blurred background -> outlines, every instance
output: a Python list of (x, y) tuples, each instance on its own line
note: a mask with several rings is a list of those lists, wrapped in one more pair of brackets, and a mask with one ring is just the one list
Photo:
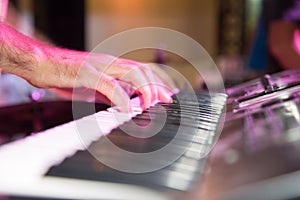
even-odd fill
[[(266, 185), (258, 184), (248, 192), (254, 195), (267, 195), (262, 198), (235, 198), (239, 199), (299, 199), (300, 161), (299, 151), (300, 143), (300, 93), (299, 85), (300, 71), (287, 71), (280, 74), (255, 79), (263, 74), (276, 72), (269, 68), (267, 46), (256, 46), (262, 23), (263, 13), (267, 10), (273, 15), (277, 14), (273, 7), (275, 1), (269, 0), (146, 0), (10, 0), (10, 9), (8, 15), (8, 21), (20, 31), (27, 35), (34, 37), (48, 43), (67, 48), (85, 51), (91, 51), (103, 41), (113, 35), (133, 28), (152, 27), (162, 27), (178, 31), (192, 38), (201, 44), (214, 61), (222, 75), (228, 96), (226, 121), (220, 138), (210, 157), (210, 165), (204, 175), (205, 184), (203, 188), (208, 195), (222, 195), (223, 191), (257, 181)], [(72, 103), (64, 99), (51, 91), (33, 87), (20, 78), (9, 74), (2, 74), (0, 78), (0, 145), (10, 140), (28, 135), (73, 120)], [(195, 69), (186, 59), (196, 61), (200, 68), (207, 71), (208, 80), (218, 79), (214, 71), (209, 72), (208, 60), (200, 56), (193, 58), (183, 58), (171, 52), (155, 49), (143, 49), (128, 53), (122, 57), (143, 62), (151, 62), (168, 65), (184, 76), (195, 89), (205, 89), (205, 84), (202, 78)], [(99, 110), (107, 109), (103, 105), (99, 105)], [(286, 173), (291, 176), (276, 177)], [(288, 173), (298, 171), (296, 176)], [(266, 43), (267, 38), (259, 38)], [(297, 198), (290, 198), (297, 193)], [(175, 80), (177, 85), (183, 84)], [(165, 48), (162, 41), (161, 48)], [(266, 197), (273, 194), (273, 198)], [(254, 53), (255, 49), (261, 50)], [(172, 76), (170, 70), (168, 74)], [(92, 113), (82, 113), (86, 115)]]
[[(27, 35), (57, 46), (79, 50), (91, 51), (101, 42), (113, 35), (133, 28), (144, 27), (162, 27), (178, 31), (192, 38), (202, 45), (217, 65), (224, 78), (225, 86), (228, 87), (245, 81), (259, 75), (261, 72), (250, 69), (247, 65), (247, 60), (255, 33), (262, 0), (176, 0), (125, 0), (9, 0), (8, 22), (18, 30)], [(9, 74), (2, 74), (0, 78), (0, 107), (3, 113), (2, 120), (0, 127), (4, 127), (0, 134), (7, 135), (9, 129), (19, 134), (35, 132), (63, 123), (72, 118), (71, 103), (59, 102), (69, 100), (50, 90), (35, 88), (19, 77)], [(144, 62), (153, 62), (170, 66), (186, 78), (194, 89), (205, 88), (204, 80), (195, 69), (186, 59), (192, 59), (203, 70), (207, 69), (206, 78), (212, 81), (219, 78), (213, 72), (209, 72), (208, 59), (198, 58), (183, 58), (173, 53), (154, 49), (145, 49), (132, 52), (122, 56), (123, 57)], [(186, 82), (174, 78), (178, 87), (184, 89)], [(48, 125), (47, 118), (57, 119), (55, 123)], [(19, 117), (19, 113), (27, 113), (24, 118)], [(68, 112), (61, 108), (67, 105)], [(172, 76), (172, 70), (167, 73)], [(5, 113), (3, 109), (9, 109)], [(7, 113), (10, 113), (10, 118)]]
[[(55, 0), (15, 0), (12, 1), (21, 13), (26, 12), (33, 15), (33, 22), (35, 26), (46, 35), (60, 45), (62, 45), (83, 50), (90, 50), (101, 41), (116, 33), (132, 28), (148, 26), (154, 26), (170, 28), (184, 33), (192, 37), (204, 46), (211, 55), (224, 54), (242, 54), (247, 32), (254, 28), (255, 24), (254, 16), (259, 8), (260, 0), (218, 0), (206, 1), (202, 0), (178, 1), (167, 0), (163, 1), (155, 0), (151, 1), (141, 0), (130, 0), (126, 1), (118, 0), (67, 0), (63, 1)], [(235, 41), (235, 45), (229, 43), (230, 39)]]
[[(15, 18), (13, 14), (18, 13), (20, 21), (16, 23), (19, 29), (26, 34), (33, 34), (31, 27), (35, 27), (39, 33), (35, 32), (35, 36), (42, 37), (43, 34), (48, 40), (57, 45), (73, 49), (90, 51), (94, 48), (102, 41), (114, 34), (133, 28), (151, 26), (169, 28), (185, 34), (193, 38), (203, 46), (219, 67), (225, 78), (225, 82), (228, 86), (252, 78), (258, 73), (252, 70), (247, 67), (247, 61), (253, 39), (255, 35), (256, 26), (261, 6), (261, 0), (191, 0), (187, 1), (183, 0), (174, 1), (170, 0), (149, 0), (66, 0), (62, 1), (58, 0), (12, 0), (11, 3), (15, 8), (15, 12), (10, 12), (11, 18)], [(140, 50), (142, 51), (132, 52), (124, 56), (128, 58), (145, 62), (152, 62), (159, 61), (174, 67), (190, 79), (196, 80), (196, 75), (187, 62), (178, 56), (166, 52), (163, 56), (155, 50)], [(198, 81), (192, 81), (192, 84), (198, 84)]]
[[(262, 0), (179, 0), (175, 1), (171, 0), (125, 0), (16, 0), (9, 0), (8, 22), (18, 30), (29, 36), (34, 37), (47, 43), (54, 44), (58, 46), (78, 50), (91, 51), (103, 41), (113, 35), (133, 28), (146, 27), (159, 27), (168, 28), (185, 34), (201, 44), (216, 64), (222, 75), (226, 89), (227, 88), (257, 77), (266, 72), (253, 66), (249, 67), (248, 60), (252, 50), (252, 45), (255, 40), (258, 21), (262, 5)], [(206, 70), (206, 79), (218, 82), (217, 77), (208, 65), (208, 59), (198, 58), (183, 58), (173, 53), (155, 49), (141, 49), (122, 56), (126, 58), (144, 62), (153, 62), (170, 66), (173, 71), (169, 69), (168, 74), (172, 76), (179, 88), (183, 89), (186, 83), (175, 76), (174, 71), (182, 75), (194, 89), (202, 89), (206, 87), (203, 79), (195, 69), (186, 59), (192, 60), (197, 63), (202, 70)], [(35, 88), (20, 78), (9, 74), (2, 74), (0, 81), (0, 106), (4, 106), (44, 100), (55, 100), (63, 98), (51, 91)], [(259, 62), (259, 58), (254, 58)], [(163, 41), (161, 45), (164, 48)]]

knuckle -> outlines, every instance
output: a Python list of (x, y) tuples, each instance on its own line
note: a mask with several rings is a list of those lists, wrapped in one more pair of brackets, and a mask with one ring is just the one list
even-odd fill
[(140, 65), (139, 66), (140, 70), (144, 71), (145, 72), (150, 72), (151, 70), (150, 66), (147, 64), (142, 64)]

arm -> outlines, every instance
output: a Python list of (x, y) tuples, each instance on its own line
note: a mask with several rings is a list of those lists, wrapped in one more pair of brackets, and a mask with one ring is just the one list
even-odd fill
[(271, 24), (268, 31), (268, 45), (271, 55), (280, 63), (283, 68), (287, 69), (296, 68), (300, 69), (300, 55), (297, 51), (295, 47), (295, 39), (294, 41), (295, 32), (297, 29), (297, 25), (291, 22), (287, 22), (282, 20), (278, 20), (271, 23)]
[(8, 7), (8, 0), (0, 0), (0, 21), (4, 21), (6, 18)]
[(2, 71), (20, 76), (32, 84), (38, 87), (49, 88), (67, 88), (80, 87), (92, 89), (104, 95), (114, 104), (120, 107), (121, 111), (126, 111), (130, 110), (129, 101), (129, 97), (125, 90), (121, 87), (119, 81), (128, 82), (139, 94), (144, 109), (148, 107), (157, 99), (164, 102), (171, 102), (170, 91), (162, 82), (154, 72), (145, 64), (129, 60), (119, 59), (109, 55), (95, 54), (90, 54), (87, 52), (82, 52), (69, 50), (46, 45), (28, 37), (23, 35), (2, 21), (0, 24), (0, 67)]

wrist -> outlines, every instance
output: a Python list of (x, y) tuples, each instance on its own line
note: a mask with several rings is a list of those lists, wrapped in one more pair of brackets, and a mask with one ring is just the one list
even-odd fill
[(30, 38), (20, 33), (6, 23), (4, 22), (0, 22), (0, 58), (1, 68), (4, 72), (11, 73), (18, 75), (23, 76), (22, 72), (31, 71), (31, 67), (37, 65), (39, 58), (43, 55), (42, 50), (37, 42)]
[(39, 62), (36, 71), (39, 71), (39, 76), (47, 81), (46, 82), (39, 80), (39, 84), (45, 83), (40, 87), (73, 87), (78, 74), (82, 63), (85, 59), (88, 54), (84, 52), (81, 52), (67, 49), (59, 48), (53, 46), (43, 45), (41, 49), (37, 49), (36, 56), (37, 54)]

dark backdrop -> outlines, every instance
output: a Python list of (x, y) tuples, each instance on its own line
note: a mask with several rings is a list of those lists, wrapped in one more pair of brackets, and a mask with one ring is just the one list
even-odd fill
[(84, 0), (34, 0), (33, 6), (35, 22), (35, 27), (51, 39), (56, 45), (60, 46), (74, 49), (79, 50), (85, 50), (84, 39), (84, 25), (85, 7)]

